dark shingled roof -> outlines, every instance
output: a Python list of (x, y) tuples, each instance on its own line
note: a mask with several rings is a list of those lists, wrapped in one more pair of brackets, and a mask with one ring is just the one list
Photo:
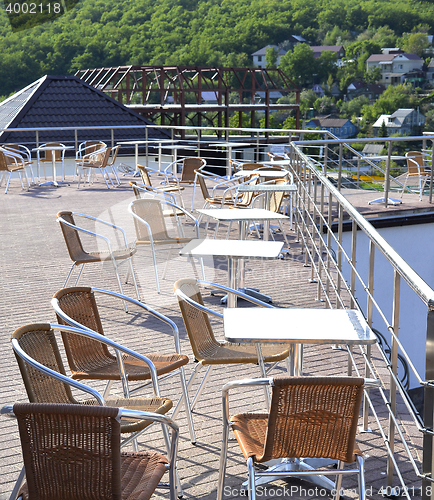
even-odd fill
[[(131, 125), (132, 128), (114, 130), (114, 141), (145, 139), (145, 129), (133, 128), (137, 125), (153, 125), (150, 121), (100, 91), (89, 85), (75, 76), (44, 76), (27, 87), (0, 103), (0, 128), (34, 128), (57, 127), (94, 126), (124, 126)], [(66, 131), (39, 131), (39, 143), (52, 142), (61, 142), (65, 143), (75, 141), (74, 130)], [(36, 142), (36, 132), (11, 132), (5, 131), (0, 133), (0, 139), (1, 143), (12, 142), (18, 142), (33, 146)], [(78, 131), (78, 143), (87, 140), (96, 140), (111, 141), (111, 130), (100, 130)], [(165, 131), (157, 129), (150, 129), (148, 138), (166, 138), (170, 137)]]

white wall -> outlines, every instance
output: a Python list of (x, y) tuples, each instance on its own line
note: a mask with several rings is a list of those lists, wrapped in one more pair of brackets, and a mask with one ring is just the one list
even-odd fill
[[(434, 224), (419, 224), (414, 225), (386, 228), (377, 230), (385, 239), (420, 276), (429, 285), (434, 289), (434, 260), (431, 253), (434, 240)], [(401, 278), (401, 288), (399, 337), (420, 375), (424, 380), (425, 372), (425, 352), (427, 307)], [(374, 297), (385, 314), (388, 321), (392, 323), (393, 275), (393, 270), (381, 253), (376, 249), (375, 254)], [(369, 246), (368, 239), (362, 231), (357, 231), (357, 268), (367, 286), (368, 280)], [(383, 321), (378, 313), (374, 312), (373, 326), (386, 336), (390, 345), (390, 336)], [(362, 309), (366, 315), (367, 300), (366, 293), (356, 283), (356, 296)], [(351, 233), (346, 231), (343, 235), (343, 243), (347, 254), (351, 257)], [(347, 283), (350, 283), (350, 269), (347, 263), (343, 268)], [(409, 382), (411, 388), (419, 385), (412, 375)]]

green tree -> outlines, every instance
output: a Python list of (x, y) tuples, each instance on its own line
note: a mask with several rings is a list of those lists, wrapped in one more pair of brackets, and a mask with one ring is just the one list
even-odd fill
[(313, 76), (317, 71), (317, 64), (312, 49), (305, 43), (296, 45), (293, 51), (289, 51), (281, 57), (279, 68), (287, 74), (294, 82), (299, 87), (312, 82)]
[(275, 68), (277, 67), (278, 51), (275, 47), (267, 47), (266, 52), (266, 67), (269, 68)]
[(384, 120), (383, 119), (382, 124), (378, 132), (378, 137), (388, 137), (388, 133), (386, 124)]
[(403, 37), (401, 47), (405, 52), (418, 55), (420, 57), (422, 57), (424, 51), (429, 45), (428, 38), (426, 33), (413, 33)]

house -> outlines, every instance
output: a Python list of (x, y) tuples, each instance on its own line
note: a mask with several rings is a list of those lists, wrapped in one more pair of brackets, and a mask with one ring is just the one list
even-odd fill
[(363, 156), (379, 156), (384, 148), (384, 144), (373, 143), (369, 144), (369, 143), (364, 146), (364, 147), (362, 151)]
[[(145, 138), (145, 128), (136, 128), (136, 126), (153, 125), (150, 121), (75, 76), (50, 76), (46, 75), (0, 103), (0, 129), (15, 128), (84, 127), (94, 127), (113, 126), (113, 138), (111, 129), (77, 130), (77, 138), (79, 142), (86, 140), (102, 140), (110, 143), (112, 138), (116, 141), (139, 139)], [(53, 142), (75, 142), (75, 130), (39, 130), (38, 143)], [(1, 142), (21, 143), (33, 148), (36, 144), (35, 132), (15, 132), (7, 130), (0, 133)], [(148, 137), (163, 138), (171, 138), (164, 130), (150, 128)], [(116, 129), (115, 126), (128, 126), (132, 128)]]
[(375, 135), (378, 136), (378, 133), (382, 126), (383, 122), (385, 123), (387, 129), (388, 137), (394, 134), (405, 135), (412, 135), (416, 127), (424, 126), (425, 118), (418, 110), (410, 109), (399, 109), (390, 115), (381, 115), (373, 125), (373, 130)]
[(427, 69), (426, 75), (426, 79), (429, 83), (433, 84), (434, 82), (434, 57), (430, 62)]
[(266, 58), (266, 53), (267, 49), (272, 48), (276, 50), (278, 55), (277, 57), (276, 66), (279, 66), (281, 56), (286, 54), (287, 51), (282, 49), (275, 45), (268, 45), (251, 54), (253, 58), (253, 65), (259, 68), (266, 68), (267, 63)]
[(331, 52), (335, 54), (337, 59), (337, 65), (341, 65), (342, 64), (342, 60), (345, 56), (345, 50), (343, 46), (344, 45), (331, 45), (329, 46), (311, 46), (311, 48), (313, 52), (316, 59), (320, 57), (322, 53), (327, 51)]
[(401, 51), (397, 52), (395, 51), (399, 49), (386, 49), (386, 51), (381, 54), (372, 54), (367, 60), (367, 73), (378, 67), (381, 69), (381, 78), (378, 83), (385, 85), (385, 86), (401, 84), (405, 81), (406, 75), (415, 71), (418, 72), (422, 71), (424, 60), (415, 54), (402, 53)]
[(347, 138), (354, 137), (358, 131), (358, 127), (351, 122), (350, 120), (346, 119), (342, 119), (334, 115), (327, 115), (327, 116), (315, 118), (306, 123), (305, 128), (319, 128), (322, 130), (327, 130), (335, 135), (340, 138)]
[(362, 82), (352, 82), (347, 88), (347, 99), (350, 100), (357, 97), (361, 96), (365, 96), (371, 101), (376, 101), (379, 97), (385, 90), (385, 86), (380, 84), (369, 84)]

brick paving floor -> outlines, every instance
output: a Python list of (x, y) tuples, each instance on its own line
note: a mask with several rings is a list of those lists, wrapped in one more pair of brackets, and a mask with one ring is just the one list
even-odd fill
[[(32, 187), (29, 192), (22, 191), (17, 180), (13, 181), (7, 195), (0, 194), (0, 289), (1, 293), (0, 322), (0, 336), (2, 360), (2, 374), (0, 381), (1, 405), (27, 399), (10, 344), (10, 335), (17, 327), (33, 322), (53, 322), (55, 318), (50, 303), (51, 296), (61, 288), (71, 265), (56, 217), (58, 210), (70, 210), (85, 213), (118, 223), (125, 228), (130, 239), (134, 239), (134, 228), (126, 207), (133, 198), (126, 181), (117, 189), (107, 190), (101, 179), (91, 186), (78, 190), (75, 185), (58, 187)], [(258, 367), (237, 365), (230, 368), (216, 367), (194, 413), (197, 445), (191, 446), (183, 410), (178, 417), (181, 433), (179, 449), (179, 473), (186, 498), (215, 499), (216, 492), (221, 433), (221, 387), (227, 380), (258, 376)], [(287, 228), (292, 247), (284, 260), (246, 262), (246, 283), (272, 296), (276, 307), (324, 307), (323, 303), (316, 300), (317, 286), (310, 282), (311, 269), (303, 266), (304, 258), (292, 232)], [(106, 335), (142, 353), (150, 352), (156, 349), (169, 352), (173, 349), (173, 339), (169, 331), (132, 308), (129, 314), (125, 314), (121, 304), (105, 299), (99, 301)], [(173, 291), (173, 284), (178, 278), (196, 276), (193, 266), (174, 252), (168, 266), (167, 275), (161, 282), (161, 294), (156, 293), (155, 280), (149, 250), (140, 248), (135, 258), (135, 267), (143, 300), (175, 321), (180, 330), (182, 349), (194, 361)], [(0, 437), (1, 462), (0, 475), (0, 499), (7, 498), (21, 467), (21, 462), (16, 425), (12, 419), (1, 418)], [(374, 419), (370, 417), (372, 432), (358, 434), (362, 449), (367, 453), (366, 467), (369, 498), (380, 498), (379, 489), (385, 485), (386, 459), (382, 437)], [(304, 351), (304, 374), (346, 374), (347, 353), (327, 346), (307, 346)], [(279, 481), (259, 492), (264, 499), (279, 496), (298, 498), (319, 498), (330, 494), (314, 488), (304, 481), (294, 480), (290, 482)], [(235, 443), (230, 441), (225, 499), (244, 497), (240, 485), (246, 470)], [(86, 267), (80, 284), (118, 290), (111, 265)], [(263, 392), (247, 391), (231, 399), (233, 411), (264, 410)], [(404, 429), (416, 460), (421, 460), (421, 440), (401, 403), (400, 416), (405, 424)], [(397, 457), (408, 485), (414, 488), (417, 497), (420, 485), (401, 445), (397, 444)], [(206, 260), (206, 279), (226, 284), (227, 280), (225, 260)], [(162, 394), (177, 400), (180, 391), (178, 379), (171, 379), (160, 384)], [(164, 451), (163, 444), (157, 431), (143, 435), (141, 444)], [(373, 353), (378, 374), (387, 387), (387, 371), (375, 347)], [(207, 305), (221, 310), (220, 297), (204, 293)], [(353, 479), (343, 479), (347, 497), (353, 497), (356, 484)], [(383, 410), (379, 412), (380, 422), (387, 422), (388, 414)], [(125, 292), (134, 297), (133, 285), (125, 284)], [(217, 335), (222, 335), (221, 325), (213, 321)], [(376, 402), (380, 400), (379, 391), (371, 391)], [(191, 188), (186, 188), (185, 199), (191, 199)], [(161, 277), (165, 258), (159, 257)], [(361, 368), (363, 362), (356, 352), (355, 356)], [(284, 364), (274, 373), (284, 373)], [(157, 492), (157, 496), (169, 497), (166, 493)], [(191, 362), (186, 372), (191, 372)]]

